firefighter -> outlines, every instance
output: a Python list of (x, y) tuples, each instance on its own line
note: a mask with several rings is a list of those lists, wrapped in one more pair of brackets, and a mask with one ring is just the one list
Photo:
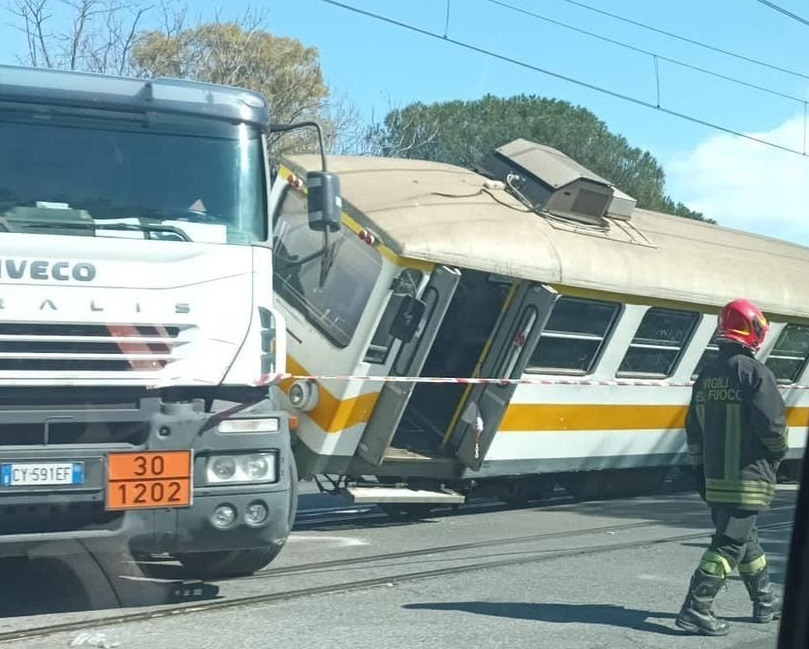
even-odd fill
[(715, 533), (692, 577), (688, 593), (676, 621), (678, 627), (688, 632), (707, 635), (727, 635), (730, 625), (714, 616), (712, 603), (727, 578), (737, 567), (753, 604), (753, 621), (765, 624), (780, 617), (781, 601), (772, 591), (765, 555), (759, 543), (756, 525), (759, 512), (768, 507), (773, 497), (777, 468), (787, 451), (784, 402), (772, 371), (754, 357), (768, 332), (768, 323), (760, 310), (747, 300), (734, 300), (720, 310), (717, 332), (719, 351), (714, 360), (706, 365), (695, 382), (686, 418), (686, 433), (689, 456), (699, 483), (700, 496), (709, 505)]

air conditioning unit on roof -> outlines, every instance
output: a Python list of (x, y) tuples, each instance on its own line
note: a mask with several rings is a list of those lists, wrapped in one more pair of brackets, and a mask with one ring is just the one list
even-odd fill
[(588, 224), (601, 225), (604, 218), (629, 220), (636, 203), (635, 199), (616, 188), (608, 181), (595, 174), (558, 150), (522, 139), (518, 139), (496, 149), (484, 163), (485, 170), (500, 180), (507, 181), (511, 176), (511, 183), (536, 209), (564, 218)]

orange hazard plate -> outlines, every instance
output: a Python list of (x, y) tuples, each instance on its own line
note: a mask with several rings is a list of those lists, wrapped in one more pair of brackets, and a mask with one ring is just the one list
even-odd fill
[(191, 451), (167, 451), (169, 452), (109, 453), (107, 460), (106, 510), (124, 510), (150, 508), (187, 507), (191, 505), (192, 495), (191, 483), (192, 467), (192, 458)]

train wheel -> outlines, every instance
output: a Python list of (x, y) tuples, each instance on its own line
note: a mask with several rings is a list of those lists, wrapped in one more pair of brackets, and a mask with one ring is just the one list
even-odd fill
[(427, 503), (379, 503), (377, 506), (393, 521), (413, 521), (422, 519), (427, 517), (435, 506)]
[(500, 501), (514, 507), (523, 507), (528, 505), (531, 501), (545, 500), (553, 496), (554, 480), (549, 476), (537, 475), (520, 478), (515, 478), (506, 482), (501, 487), (497, 489), (496, 494)]
[[(264, 547), (227, 551), (213, 551), (177, 554), (177, 558), (185, 569), (195, 577), (203, 579), (231, 578), (245, 576), (255, 573), (268, 565), (278, 556), (286, 542), (285, 538), (277, 542)], [(288, 520), (290, 532), (296, 519), (298, 505), (298, 492), (299, 488), (297, 467), (293, 456), (290, 463), (290, 476), (291, 482)]]
[(653, 494), (659, 492), (668, 473), (668, 469), (664, 467), (654, 467), (641, 469), (607, 470), (561, 474), (557, 476), (558, 483), (575, 499), (581, 501), (594, 500), (603, 500)]
[(595, 473), (585, 472), (575, 473), (559, 474), (556, 479), (559, 483), (575, 500), (582, 501), (599, 499), (602, 495), (602, 478)]

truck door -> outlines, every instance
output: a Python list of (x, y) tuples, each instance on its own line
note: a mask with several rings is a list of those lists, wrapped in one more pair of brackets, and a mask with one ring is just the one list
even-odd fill
[[(537, 343), (558, 296), (555, 290), (546, 286), (526, 283), (519, 286), (512, 302), (491, 338), (491, 344), (481, 362), (478, 377), (516, 379), (521, 376)], [(445, 439), (447, 446), (466, 467), (476, 470), (480, 468), (517, 386), (513, 385), (484, 384), (470, 386), (460, 403), (450, 425)]]
[[(402, 344), (390, 370), (390, 376), (419, 376), (462, 274), (457, 269), (441, 266), (434, 269), (421, 297), (425, 305), (425, 311), (414, 336), (409, 342)], [(358, 447), (358, 455), (375, 466), (381, 464), (385, 451), (390, 444), (415, 386), (413, 382), (391, 382), (384, 384)]]

